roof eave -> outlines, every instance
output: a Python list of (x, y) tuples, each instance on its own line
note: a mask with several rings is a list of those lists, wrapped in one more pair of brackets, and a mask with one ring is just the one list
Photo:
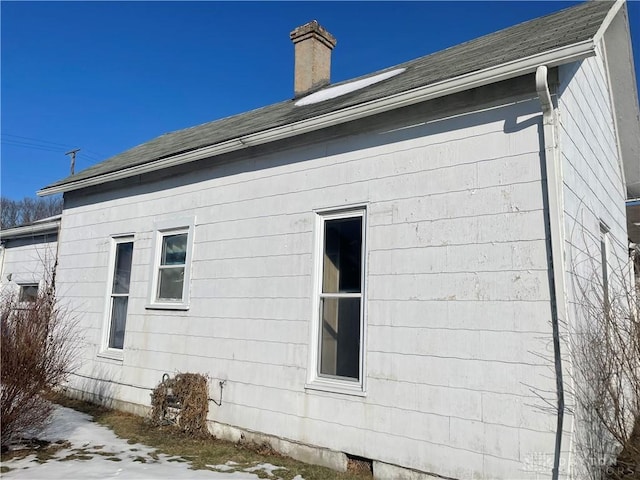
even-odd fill
[(60, 219), (56, 219), (56, 220), (11, 228), (0, 231), (0, 240), (4, 240), (31, 237), (41, 235), (57, 233), (61, 222)]
[(627, 225), (627, 229), (629, 240), (635, 244), (640, 245), (640, 199), (632, 199), (626, 201)]
[(426, 101), (534, 72), (539, 65), (552, 67), (576, 61), (595, 55), (595, 44), (592, 38), (585, 41), (569, 45), (432, 84), (423, 86), (307, 119), (236, 138), (212, 145), (128, 168), (88, 178), (43, 188), (36, 193), (43, 196), (77, 190), (150, 172), (240, 150), (247, 147), (260, 145), (288, 138)]
[(625, 4), (626, 0), (616, 0), (615, 2), (608, 12), (605, 18), (602, 22), (597, 32), (593, 37), (594, 44), (598, 44), (603, 37), (606, 32), (621, 8)]

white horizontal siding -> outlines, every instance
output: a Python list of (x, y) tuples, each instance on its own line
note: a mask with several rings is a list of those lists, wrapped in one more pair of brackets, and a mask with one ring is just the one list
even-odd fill
[[(518, 271), (525, 269), (535, 269), (546, 262), (546, 252), (545, 245), (538, 240), (482, 243), (478, 242), (459, 245), (447, 245), (397, 249), (374, 250), (370, 252), (369, 259), (370, 265), (369, 272), (370, 276), (383, 275), (392, 275), (430, 273), (440, 274), (447, 273)], [(473, 245), (473, 252), (469, 251), (469, 245)]]
[[(542, 360), (533, 361), (529, 356), (528, 348), (540, 340), (540, 333), (536, 332), (527, 333), (522, 332), (487, 331), (440, 329), (423, 329), (400, 327), (386, 327), (372, 326), (369, 331), (370, 339), (367, 348), (368, 352), (445, 358), (449, 357), (461, 360), (478, 360), (501, 363), (523, 363), (527, 361), (537, 364), (546, 365)], [(502, 346), (498, 349), (494, 348), (497, 344)]]
[(601, 219), (609, 226), (614, 238), (626, 245), (625, 187), (622, 179), (608, 88), (608, 82), (602, 57), (598, 56), (583, 61), (577, 66), (567, 66), (560, 70), (560, 79), (564, 87), (558, 102), (561, 113), (561, 139), (564, 174), (564, 190), (567, 221), (568, 240), (576, 244), (581, 243), (577, 238), (586, 233), (599, 235), (593, 226)]
[(19, 291), (19, 284), (38, 284), (42, 282), (51, 280), (52, 269), (55, 263), (57, 246), (56, 234), (47, 236), (36, 236), (32, 238), (27, 238), (8, 240), (4, 246), (0, 247), (0, 257), (3, 263), (0, 267), (0, 291)]
[[(569, 325), (576, 331), (585, 317), (580, 296), (575, 290), (576, 284), (582, 284), (588, 278), (600, 278), (600, 222), (606, 223), (610, 230), (610, 260), (613, 267), (610, 283), (613, 288), (627, 260), (627, 243), (625, 201), (625, 187), (622, 176), (609, 93), (609, 81), (601, 48), (597, 47), (596, 56), (559, 69), (560, 93), (558, 100), (558, 109), (560, 113), (560, 135), (561, 155), (564, 178), (564, 199), (566, 242), (565, 246)], [(576, 421), (576, 432), (572, 440), (573, 449), (579, 453), (583, 435), (580, 422)], [(576, 475), (583, 475), (581, 461), (580, 455), (576, 455)], [(584, 359), (574, 358), (575, 369), (585, 368)], [(565, 450), (569, 449), (569, 436), (563, 440)], [(567, 423), (575, 421), (568, 416)]]
[[(211, 418), (224, 423), (447, 476), (489, 478), (522, 476), (514, 466), (525, 459), (518, 440), (532, 431), (538, 449), (552, 445), (553, 435), (546, 435), (547, 416), (534, 417), (536, 399), (528, 385), (551, 388), (550, 365), (531, 352), (548, 347), (550, 314), (538, 132), (535, 122), (521, 128), (504, 129), (531, 119), (538, 109), (536, 101), (527, 101), (435, 122), (404, 126), (396, 117), (393, 129), (366, 133), (198, 170), (198, 164), (182, 177), (89, 196), (69, 194), (60, 253), (59, 281), (91, 335), (81, 374), (99, 376), (103, 370), (125, 386), (112, 387), (122, 401), (149, 403), (148, 390), (166, 373), (193, 371), (211, 375), (210, 397), (218, 398), (217, 379), (226, 379), (223, 407), (211, 407)], [(314, 209), (352, 205), (367, 204), (367, 280), (366, 397), (355, 397), (305, 390), (313, 301)], [(147, 310), (154, 222), (195, 216), (190, 306), (188, 311)], [(97, 356), (109, 270), (110, 235), (134, 234), (133, 269), (123, 359), (120, 364)], [(512, 402), (518, 412), (498, 419), (500, 407)]]
[(413, 299), (409, 300), (369, 300), (368, 305), (369, 325), (383, 325), (432, 329), (446, 329), (484, 331), (499, 331), (548, 332), (549, 326), (543, 319), (547, 319), (550, 314), (550, 304), (546, 301), (490, 301), (430, 300), (422, 301)]

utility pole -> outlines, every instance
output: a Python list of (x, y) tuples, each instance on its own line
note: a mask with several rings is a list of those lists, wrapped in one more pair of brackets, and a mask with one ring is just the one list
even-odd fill
[(78, 148), (65, 153), (65, 155), (71, 155), (71, 161), (70, 174), (73, 175), (74, 175), (75, 165), (76, 153), (81, 150)]

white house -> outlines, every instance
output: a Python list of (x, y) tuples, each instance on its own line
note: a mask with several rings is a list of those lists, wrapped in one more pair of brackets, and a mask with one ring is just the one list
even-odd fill
[(640, 129), (626, 3), (589, 2), (351, 81), (328, 86), (330, 55), (336, 40), (314, 21), (291, 32), (296, 52), (296, 98), (244, 114), (164, 135), (42, 189), (39, 194), (64, 193), (57, 277), (58, 294), (82, 320), (88, 338), (82, 367), (72, 379), (71, 388), (139, 413), (150, 407), (150, 393), (165, 373), (196, 372), (211, 376), (210, 396), (223, 405), (210, 404), (211, 430), (224, 438), (258, 438), (295, 457), (343, 469), (352, 455), (371, 460), (376, 478), (557, 478), (574, 473), (576, 425), (568, 407), (569, 357), (565, 333), (573, 321), (572, 259), (606, 243), (605, 260), (627, 258), (625, 199), (640, 197)]
[(40, 220), (27, 225), (7, 229), (0, 231), (0, 294), (17, 294), (19, 301), (33, 301), (37, 296), (39, 291), (51, 282), (57, 255), (57, 242), (60, 223), (60, 215)]

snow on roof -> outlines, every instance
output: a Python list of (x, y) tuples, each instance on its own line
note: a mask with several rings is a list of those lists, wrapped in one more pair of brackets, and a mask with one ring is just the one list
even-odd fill
[(407, 68), (399, 68), (366, 78), (354, 81), (331, 87), (318, 91), (306, 96), (295, 102), (295, 106), (302, 106), (317, 103), (350, 93), (366, 87), (375, 84), (404, 72)]

